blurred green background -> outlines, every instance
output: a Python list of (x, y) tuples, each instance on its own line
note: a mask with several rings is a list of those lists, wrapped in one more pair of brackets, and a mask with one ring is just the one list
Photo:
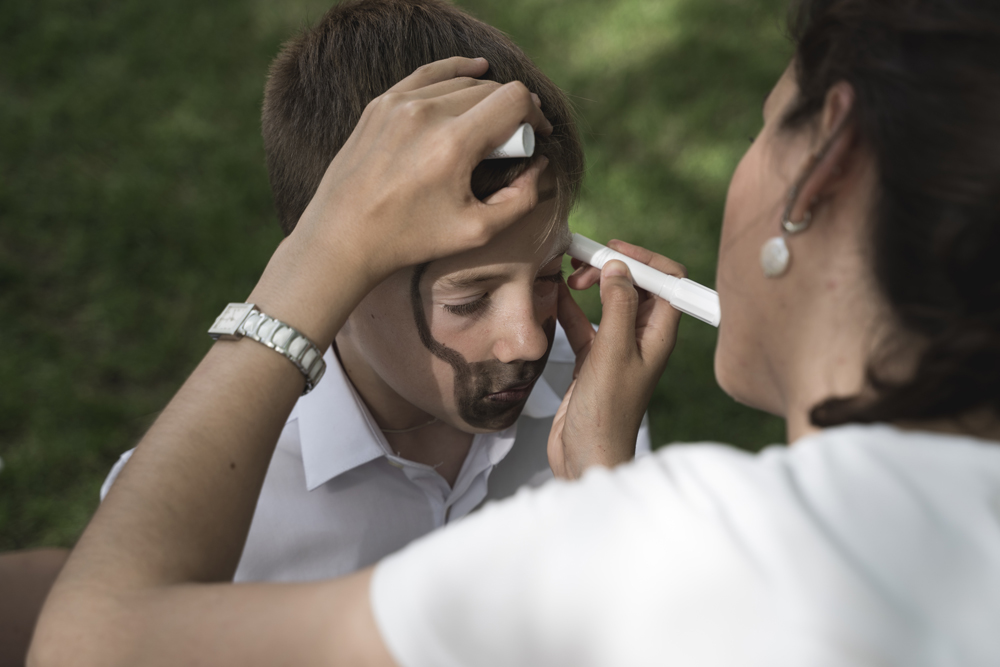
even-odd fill
[[(224, 304), (247, 295), (280, 236), (271, 205), (258, 126), (259, 109), (268, 63), (291, 33), (322, 15), (331, 0), (176, 0), (159, 3), (134, 0), (6, 0), (0, 13), (0, 458), (0, 550), (74, 543), (97, 504), (99, 484), (119, 454), (133, 445), (211, 344), (205, 330)], [(713, 285), (719, 225), (729, 176), (760, 123), (761, 102), (792, 54), (783, 32), (784, 0), (463, 0), (458, 4), (510, 34), (548, 75), (571, 94), (579, 110), (588, 158), (586, 190), (570, 226), (603, 242), (616, 236), (657, 250), (686, 264), (693, 279)], [(711, 371), (715, 329), (684, 317), (679, 344), (650, 406), (655, 442), (717, 440), (752, 449), (784, 438), (780, 421), (737, 405), (716, 387)], [(596, 295), (581, 296), (592, 319), (600, 319)]]

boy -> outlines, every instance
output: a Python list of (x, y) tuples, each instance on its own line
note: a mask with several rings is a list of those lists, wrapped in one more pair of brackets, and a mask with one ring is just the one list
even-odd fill
[[(368, 103), (422, 65), (451, 56), (485, 57), (491, 66), (484, 78), (504, 82), (519, 80), (535, 93), (554, 129), (550, 136), (537, 136), (536, 155), (548, 158), (538, 207), (483, 248), (399, 271), (380, 284), (358, 305), (324, 357), (328, 371), (314, 391), (299, 400), (279, 438), (235, 577), (237, 581), (300, 581), (340, 576), (364, 567), (434, 529), (464, 516), (487, 499), (508, 495), (524, 484), (537, 484), (550, 476), (545, 448), (551, 420), (571, 379), (575, 357), (555, 320), (562, 259), (568, 240), (567, 215), (578, 191), (583, 165), (582, 149), (566, 98), (505, 35), (439, 0), (357, 0), (336, 5), (316, 26), (289, 42), (272, 65), (261, 118), (270, 178), (280, 224), (289, 235), (314, 194), (327, 167), (351, 133)], [(485, 200), (528, 169), (531, 159), (483, 161), (472, 174), (472, 193)], [(101, 494), (105, 494), (127, 459), (126, 454), (111, 473)], [(636, 445), (640, 453), (650, 449), (645, 427)]]

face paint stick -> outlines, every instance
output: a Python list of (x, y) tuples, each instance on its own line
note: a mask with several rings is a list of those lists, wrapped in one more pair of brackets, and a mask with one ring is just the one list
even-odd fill
[(535, 137), (533, 129), (531, 125), (527, 123), (522, 123), (512, 136), (502, 145), (489, 154), (485, 159), (521, 158), (530, 157), (533, 155), (535, 144)]
[(658, 271), (649, 266), (611, 249), (579, 234), (573, 233), (571, 244), (567, 252), (571, 256), (600, 270), (608, 260), (615, 259), (624, 262), (630, 270), (635, 285), (667, 301), (676, 309), (713, 326), (719, 326), (721, 314), (718, 295), (715, 291), (686, 278), (678, 278)]

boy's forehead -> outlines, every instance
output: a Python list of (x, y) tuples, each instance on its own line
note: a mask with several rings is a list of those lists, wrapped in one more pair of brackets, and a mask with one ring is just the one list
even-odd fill
[[(483, 247), (441, 259), (431, 263), (425, 274), (429, 281), (455, 284), (489, 276), (492, 272), (505, 272), (505, 267), (516, 265), (530, 265), (539, 270), (568, 251), (571, 239), (567, 221), (563, 219), (551, 225), (543, 216), (553, 214), (554, 202), (547, 202), (538, 206), (533, 213), (513, 225)], [(531, 220), (537, 214), (539, 219)]]

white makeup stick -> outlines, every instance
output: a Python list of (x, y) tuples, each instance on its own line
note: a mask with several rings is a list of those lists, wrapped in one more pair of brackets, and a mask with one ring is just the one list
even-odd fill
[(521, 158), (530, 157), (533, 155), (535, 144), (535, 137), (533, 129), (531, 125), (527, 123), (522, 123), (512, 136), (502, 145), (489, 154), (485, 159)]
[(667, 301), (676, 309), (718, 328), (721, 315), (718, 294), (713, 290), (686, 278), (679, 278), (666, 274), (579, 234), (574, 233), (567, 254), (600, 270), (608, 260), (615, 259), (624, 262), (631, 272), (635, 285)]

